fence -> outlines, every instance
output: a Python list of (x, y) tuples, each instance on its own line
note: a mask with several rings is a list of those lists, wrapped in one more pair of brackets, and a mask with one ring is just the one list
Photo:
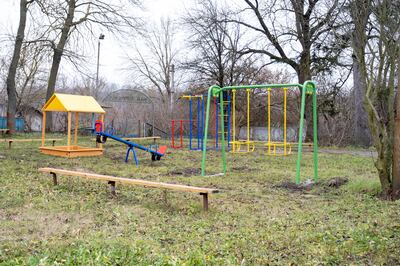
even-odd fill
[[(18, 131), (24, 131), (25, 124), (24, 119), (20, 118), (16, 118), (15, 130)], [(7, 118), (5, 117), (0, 117), (0, 129), (6, 129), (7, 127)]]

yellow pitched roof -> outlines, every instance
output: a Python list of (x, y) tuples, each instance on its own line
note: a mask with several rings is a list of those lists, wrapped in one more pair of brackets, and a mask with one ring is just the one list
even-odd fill
[(42, 109), (42, 111), (47, 111), (70, 112), (78, 112), (99, 113), (106, 113), (103, 109), (95, 99), (91, 96), (86, 96), (66, 94), (54, 93), (50, 99), (46, 103)]

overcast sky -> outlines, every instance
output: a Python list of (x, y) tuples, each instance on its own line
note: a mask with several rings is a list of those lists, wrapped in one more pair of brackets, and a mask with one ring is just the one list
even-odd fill
[[(121, 68), (124, 62), (123, 57), (126, 50), (129, 50), (129, 47), (122, 48), (123, 44), (118, 41), (109, 34), (103, 32), (106, 36), (101, 45), (100, 72), (100, 76), (108, 81), (122, 85), (129, 82), (129, 79), (127, 73), (122, 72)], [(163, 17), (168, 17), (173, 18), (182, 14), (189, 7), (193, 4), (194, 0), (147, 0), (143, 1), (145, 9), (143, 16), (147, 22), (158, 22)], [(0, 14), (0, 38), (3, 39), (5, 35), (13, 33), (15, 34), (18, 26), (19, 12), (19, 0), (0, 0), (1, 5)], [(96, 73), (96, 52), (97, 46), (93, 47), (93, 52), (90, 56), (94, 60), (89, 60), (90, 68), (90, 72)]]

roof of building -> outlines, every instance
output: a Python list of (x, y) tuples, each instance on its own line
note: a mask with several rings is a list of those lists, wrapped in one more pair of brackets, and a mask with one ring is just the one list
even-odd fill
[(50, 99), (46, 103), (43, 107), (42, 111), (70, 112), (75, 112), (96, 113), (100, 113), (104, 114), (105, 112), (98, 102), (91, 96), (87, 96), (75, 95), (68, 94), (54, 93)]

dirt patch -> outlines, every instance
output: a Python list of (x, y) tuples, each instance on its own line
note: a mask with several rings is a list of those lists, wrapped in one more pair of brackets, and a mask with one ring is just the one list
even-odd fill
[(285, 181), (281, 183), (273, 186), (273, 188), (275, 188), (284, 189), (293, 192), (298, 192), (309, 191), (315, 184), (311, 182), (308, 182), (302, 183), (298, 185), (295, 183), (289, 181)]
[(314, 188), (316, 188), (317, 189), (316, 194), (318, 194), (327, 193), (336, 188), (340, 187), (348, 182), (348, 178), (346, 177), (336, 177), (327, 181), (314, 183), (312, 180), (308, 180), (298, 185), (292, 182), (288, 181), (283, 182), (279, 184), (273, 186), (274, 188), (278, 188), (287, 190), (293, 192), (300, 192), (309, 191)]
[(347, 183), (348, 182), (348, 178), (346, 177), (336, 177), (332, 179), (327, 181), (326, 184), (329, 187), (338, 188), (343, 185)]
[(234, 171), (238, 172), (247, 171), (255, 171), (260, 170), (256, 168), (252, 168), (247, 165), (242, 165), (244, 166), (235, 166), (231, 168), (233, 172)]
[(170, 175), (178, 175), (187, 176), (200, 175), (201, 171), (201, 169), (199, 168), (185, 168), (183, 169), (179, 169), (173, 170), (168, 173)]

